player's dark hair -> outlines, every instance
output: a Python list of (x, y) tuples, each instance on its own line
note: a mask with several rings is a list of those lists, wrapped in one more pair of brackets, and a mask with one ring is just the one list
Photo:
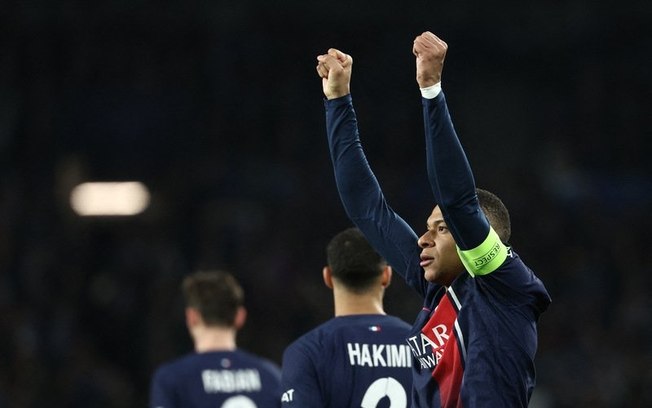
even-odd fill
[(202, 271), (191, 274), (184, 278), (182, 285), (182, 291), (186, 306), (196, 309), (202, 317), (206, 325), (213, 326), (224, 326), (229, 327), (233, 326), (238, 308), (244, 304), (244, 293), (242, 288), (234, 277), (228, 273), (223, 271)]
[(326, 248), (327, 262), (332, 271), (332, 276), (342, 283), (350, 290), (357, 293), (363, 292), (370, 287), (378, 278), (387, 264), (383, 258), (373, 249), (359, 229), (355, 228), (348, 228), (333, 237)]
[(482, 209), (490, 224), (496, 232), (503, 243), (508, 244), (511, 234), (511, 225), (509, 212), (501, 199), (494, 194), (484, 189), (477, 188), (476, 190), (480, 206)]

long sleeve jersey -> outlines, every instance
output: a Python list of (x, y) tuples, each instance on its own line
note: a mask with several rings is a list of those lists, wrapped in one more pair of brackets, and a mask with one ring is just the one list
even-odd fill
[(448, 288), (425, 281), (420, 264), (420, 250), (414, 230), (388, 205), (377, 180), (367, 162), (361, 143), (351, 96), (325, 101), (327, 134), (337, 187), (347, 215), (374, 247), (424, 300), (407, 341), (413, 353), (413, 387), (411, 395), (411, 407), (526, 407), (535, 383), (534, 359), (537, 346), (537, 320), (551, 301), (542, 283), (513, 250), (501, 243), (487, 221), (478, 204), (473, 176), (452, 124), (442, 92), (435, 99), (423, 99), (429, 177), (435, 198), (454, 237), (462, 260), (469, 273), (458, 276)]

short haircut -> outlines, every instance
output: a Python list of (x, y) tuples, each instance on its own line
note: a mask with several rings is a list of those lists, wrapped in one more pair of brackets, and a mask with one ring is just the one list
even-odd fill
[(357, 293), (362, 293), (369, 289), (373, 284), (382, 274), (382, 272), (387, 263), (371, 246), (358, 228), (349, 228), (342, 231), (333, 237), (326, 248), (327, 262), (332, 271), (332, 276), (340, 282), (351, 291)]
[(192, 274), (185, 277), (182, 283), (182, 291), (186, 307), (194, 308), (198, 311), (207, 326), (233, 327), (238, 308), (244, 305), (244, 293), (242, 288), (235, 278), (229, 273), (222, 271), (201, 271)]
[(476, 190), (480, 206), (482, 209), (489, 222), (500, 238), (503, 243), (507, 244), (511, 236), (511, 225), (509, 212), (501, 199), (494, 194), (484, 189), (477, 188)]

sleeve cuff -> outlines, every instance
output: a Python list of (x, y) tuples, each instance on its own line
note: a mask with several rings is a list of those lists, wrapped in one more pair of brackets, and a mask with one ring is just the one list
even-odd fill
[(430, 99), (432, 99), (436, 97), (440, 93), (442, 89), (441, 84), (441, 82), (440, 82), (436, 84), (425, 88), (420, 88), (421, 93), (423, 98)]

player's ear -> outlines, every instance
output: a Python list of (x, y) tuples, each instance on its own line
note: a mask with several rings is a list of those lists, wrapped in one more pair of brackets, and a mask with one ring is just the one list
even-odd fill
[(390, 265), (386, 265), (383, 269), (383, 271), (381, 281), (382, 286), (386, 288), (390, 285), (393, 271), (391, 266)]
[(245, 307), (241, 306), (237, 309), (236, 314), (234, 320), (234, 325), (237, 330), (241, 329), (244, 325), (246, 321), (247, 315), (247, 311)]
[(185, 310), (186, 325), (189, 329), (194, 327), (201, 323), (202, 320), (199, 312), (196, 308), (190, 307), (186, 307)]
[(324, 266), (322, 271), (323, 273), (323, 278), (325, 285), (331, 289), (333, 289), (332, 271), (330, 267), (328, 266)]

